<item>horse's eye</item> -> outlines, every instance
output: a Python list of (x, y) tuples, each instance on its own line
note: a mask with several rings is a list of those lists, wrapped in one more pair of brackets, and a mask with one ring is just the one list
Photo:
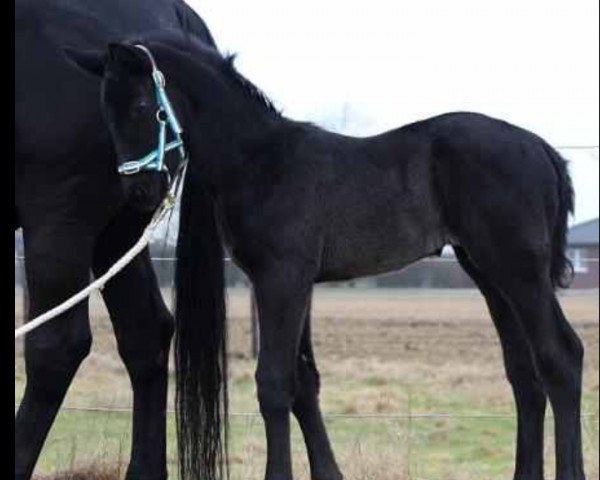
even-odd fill
[(132, 112), (134, 115), (138, 115), (142, 114), (147, 111), (150, 105), (149, 103), (145, 101), (140, 101), (142, 102), (135, 103), (132, 107)]

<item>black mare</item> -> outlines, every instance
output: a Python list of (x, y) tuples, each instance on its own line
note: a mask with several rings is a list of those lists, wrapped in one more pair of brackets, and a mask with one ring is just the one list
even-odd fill
[[(34, 0), (16, 0), (15, 9), (15, 228), (23, 227), (31, 319), (51, 308), (86, 286), (90, 280), (90, 271), (100, 275), (137, 240), (164, 188), (163, 181), (140, 186), (124, 185), (131, 193), (130, 203), (116, 172), (117, 165), (113, 145), (99, 107), (100, 80), (76, 67), (65, 55), (62, 47), (104, 48), (108, 38), (125, 38), (153, 30), (170, 28), (196, 35), (203, 41), (212, 45), (212, 37), (201, 19), (182, 0)], [(103, 289), (102, 295), (110, 313), (120, 353), (130, 376), (134, 399), (132, 447), (127, 479), (166, 479), (165, 422), (168, 353), (174, 322), (162, 300), (147, 250)], [(86, 301), (28, 335), (24, 341), (27, 382), (23, 399), (15, 420), (15, 479), (30, 478), (48, 432), (79, 364), (90, 351), (91, 339)], [(136, 202), (135, 196), (143, 195), (145, 204)]]
[[(543, 425), (547, 397), (554, 408), (558, 480), (583, 480), (580, 422), (582, 344), (562, 313), (554, 289), (567, 283), (571, 270), (564, 251), (567, 217), (573, 206), (573, 191), (564, 160), (541, 138), (516, 126), (475, 113), (448, 113), (368, 138), (351, 138), (282, 117), (259, 90), (235, 71), (231, 62), (214, 50), (169, 34), (143, 38), (166, 76), (168, 87), (184, 129), (190, 161), (184, 184), (178, 249), (176, 322), (177, 404), (182, 470), (192, 478), (217, 479), (224, 446), (220, 429), (226, 410), (224, 335), (222, 241), (254, 284), (260, 319), (260, 351), (256, 376), (260, 409), (265, 421), (268, 452), (266, 480), (291, 480), (290, 412), (294, 413), (303, 431), (313, 480), (341, 479), (326, 433), (318, 403), (319, 380), (310, 340), (310, 307), (313, 284), (396, 270), (452, 244), (462, 266), (477, 283), (487, 303), (502, 344), (507, 376), (513, 388), (518, 416), (515, 480), (543, 479)], [(103, 82), (103, 107), (122, 163), (151, 149), (157, 129), (149, 126), (155, 111), (149, 61), (143, 51), (126, 44), (111, 44)], [(134, 115), (132, 109), (139, 104), (147, 105), (146, 112)]]

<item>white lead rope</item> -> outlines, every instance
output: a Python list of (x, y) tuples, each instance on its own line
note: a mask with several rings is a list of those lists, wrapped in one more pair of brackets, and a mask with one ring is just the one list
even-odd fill
[(147, 246), (151, 239), (154, 231), (166, 213), (174, 206), (175, 198), (171, 191), (169, 192), (145, 229), (136, 244), (131, 248), (114, 264), (108, 269), (106, 273), (97, 279), (87, 287), (57, 306), (20, 327), (15, 330), (15, 340), (60, 315), (85, 299), (95, 290), (101, 290), (107, 282), (122, 270)]

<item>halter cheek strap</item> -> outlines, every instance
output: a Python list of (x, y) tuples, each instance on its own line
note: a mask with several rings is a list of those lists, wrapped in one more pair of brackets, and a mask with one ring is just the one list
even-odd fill
[[(152, 77), (155, 88), (155, 95), (159, 107), (156, 113), (156, 119), (159, 124), (159, 129), (157, 143), (157, 147), (142, 158), (126, 162), (118, 167), (118, 172), (123, 175), (131, 175), (136, 174), (142, 171), (167, 171), (164, 161), (165, 153), (173, 150), (178, 149), (181, 162), (177, 169), (178, 173), (183, 169), (183, 165), (187, 162), (187, 155), (181, 135), (183, 130), (175, 114), (165, 90), (165, 79), (163, 74), (157, 67), (155, 60), (150, 51), (144, 45), (135, 45), (135, 47), (141, 49), (148, 57), (152, 66)], [(170, 129), (175, 139), (166, 144), (167, 131), (167, 127)]]

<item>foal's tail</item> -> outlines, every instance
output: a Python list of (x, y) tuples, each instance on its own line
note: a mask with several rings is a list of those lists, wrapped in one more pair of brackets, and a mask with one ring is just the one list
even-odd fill
[(566, 254), (567, 236), (568, 224), (567, 226), (568, 215), (574, 213), (574, 192), (571, 179), (567, 169), (567, 163), (555, 149), (546, 144), (545, 145), (546, 152), (550, 159), (558, 177), (558, 213), (554, 225), (552, 244), (552, 252), (551, 269), (550, 274), (553, 287), (567, 288), (573, 278), (573, 266)]
[(205, 186), (192, 176), (192, 172), (188, 169), (182, 194), (175, 280), (176, 284), (176, 325), (175, 348), (177, 430), (180, 478), (184, 480), (216, 480), (228, 475), (227, 443), (228, 431), (228, 416), (226, 331), (223, 252), (216, 221), (214, 200)]

